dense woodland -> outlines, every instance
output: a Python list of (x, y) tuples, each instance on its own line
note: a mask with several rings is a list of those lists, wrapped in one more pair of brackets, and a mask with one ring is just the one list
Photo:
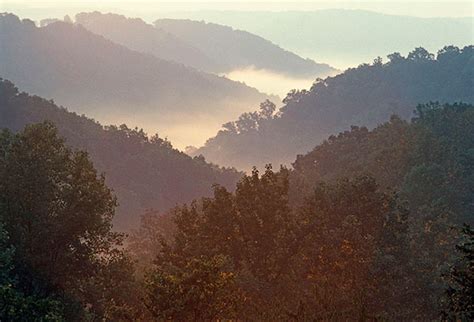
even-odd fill
[(206, 163), (202, 157), (193, 158), (173, 148), (170, 142), (156, 135), (149, 137), (142, 130), (131, 129), (124, 125), (105, 127), (89, 118), (75, 114), (57, 106), (53, 102), (20, 92), (10, 81), (0, 80), (0, 128), (7, 128), (15, 132), (21, 130), (28, 124), (49, 121), (54, 123), (61, 136), (65, 138), (70, 146), (88, 152), (96, 168), (106, 173), (107, 184), (113, 189), (119, 200), (118, 213), (114, 222), (119, 230), (128, 230), (138, 224), (140, 214), (146, 209), (167, 209), (176, 205), (211, 193), (211, 186), (215, 183), (231, 189), (242, 174), (232, 169), (226, 169)]
[(449, 102), (474, 102), (474, 46), (468, 46), (461, 49), (453, 46), (448, 46), (438, 51), (437, 57), (422, 48), (416, 48), (405, 57), (398, 53), (388, 54), (388, 61), (384, 63), (381, 58), (376, 58), (372, 64), (363, 64), (356, 68), (349, 69), (337, 76), (317, 80), (310, 90), (290, 91), (283, 101), (284, 105), (277, 112), (275, 105), (265, 101), (261, 106), (260, 111), (242, 114), (236, 121), (226, 123), (216, 136), (208, 140), (204, 146), (192, 152), (195, 156), (201, 154), (207, 159), (218, 164), (232, 166), (248, 171), (254, 165), (262, 168), (267, 163), (288, 164), (294, 160), (295, 155), (305, 153), (329, 136), (348, 129), (352, 126), (365, 126), (372, 128), (388, 120), (391, 115), (395, 114), (406, 120), (411, 119), (417, 103), (430, 101)]
[[(77, 15), (75, 21), (44, 20), (39, 27), (12, 14), (0, 14), (0, 321), (464, 321), (474, 321), (474, 216), (474, 46), (445, 46), (435, 55), (418, 46), (405, 57), (397, 52), (351, 69), (336, 76), (317, 79), (309, 90), (291, 90), (278, 110), (270, 97), (244, 85), (197, 69), (215, 72), (250, 65), (289, 74), (313, 73), (328, 66), (305, 60), (253, 34), (218, 25), (195, 21), (160, 19), (153, 26), (139, 19), (95, 13)], [(228, 123), (202, 147), (180, 152), (163, 133), (150, 135), (135, 125), (141, 119), (168, 130), (173, 127), (192, 140), (213, 128), (208, 119), (237, 119)], [(110, 118), (126, 119), (128, 124), (100, 122), (92, 119), (102, 113)], [(390, 40), (392, 30), (374, 30), (375, 40), (382, 31)], [(259, 111), (241, 113), (260, 103)], [(375, 16), (365, 13), (370, 27)]]
[(357, 127), (328, 140), (297, 160), (294, 169), (274, 171), (269, 165), (261, 175), (257, 170), (239, 180), (234, 193), (217, 184), (213, 195), (176, 208), (165, 214), (143, 216), (143, 226), (127, 238), (110, 230), (117, 201), (102, 176), (97, 173), (86, 153), (68, 148), (51, 123), (31, 125), (16, 133), (4, 129), (0, 137), (0, 219), (1, 223), (0, 316), (6, 320), (26, 320), (30, 317), (46, 320), (235, 320), (432, 320), (437, 318), (472, 320), (473, 242), (472, 220), (474, 183), (474, 106), (465, 104), (443, 105), (432, 103), (418, 107), (416, 116), (410, 124), (396, 117), (371, 131)]

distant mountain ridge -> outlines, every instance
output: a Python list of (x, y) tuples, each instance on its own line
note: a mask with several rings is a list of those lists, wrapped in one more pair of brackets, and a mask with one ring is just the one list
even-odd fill
[[(62, 22), (53, 23), (38, 29), (32, 21), (22, 20), (11, 14), (1, 14), (0, 19), (0, 76), (11, 80), (28, 92), (55, 99), (59, 104), (64, 105), (79, 113), (85, 113), (105, 123), (124, 123), (141, 126), (151, 132), (159, 129), (161, 133), (182, 144), (203, 141), (225, 121), (232, 115), (236, 116), (268, 97), (255, 89), (234, 81), (203, 72), (175, 63), (159, 59), (151, 55), (133, 51), (93, 33), (80, 26)], [(191, 134), (181, 130), (192, 124), (201, 130)]]
[(180, 39), (173, 34), (157, 28), (139, 18), (128, 18), (122, 15), (109, 13), (105, 14), (98, 12), (92, 12), (90, 13), (78, 13), (75, 17), (75, 23), (80, 25), (92, 32), (102, 36), (114, 42), (143, 53), (151, 54), (159, 58), (180, 63), (189, 66), (205, 71), (210, 71), (218, 69), (217, 62), (214, 61), (204, 53), (198, 49)]
[(260, 36), (254, 35), (247, 31), (237, 30), (230, 27), (202, 21), (183, 20), (173, 19), (159, 19), (154, 22), (156, 27), (171, 33), (191, 44), (203, 52), (210, 57), (222, 64), (222, 72), (230, 71), (236, 69), (250, 67), (272, 71), (296, 77), (311, 77), (315, 79), (318, 77), (323, 77), (336, 74), (337, 70), (326, 64), (317, 63), (310, 59), (304, 59), (297, 55), (274, 44)]
[(261, 167), (267, 163), (280, 164), (288, 164), (293, 161), (295, 155), (305, 153), (330, 135), (347, 130), (352, 126), (365, 126), (372, 128), (389, 119), (394, 113), (404, 119), (410, 119), (417, 105), (431, 101), (438, 101), (442, 103), (464, 102), (474, 103), (474, 46), (467, 46), (461, 49), (454, 46), (445, 46), (436, 56), (421, 48), (416, 48), (405, 58), (398, 53), (388, 54), (388, 61), (384, 64), (381, 59), (377, 59), (371, 64), (364, 64), (336, 76), (317, 81), (309, 91), (291, 91), (284, 100), (284, 106), (276, 113), (248, 113), (241, 115), (237, 121), (226, 123), (221, 131), (214, 137), (209, 139), (203, 147), (193, 151), (193, 155), (202, 154), (207, 159), (222, 165), (229, 165), (248, 170), (254, 165)]
[(410, 16), (390, 15), (371, 11), (340, 9), (326, 9), (311, 11), (243, 11), (209, 10), (167, 13), (162, 17), (171, 18), (201, 20), (225, 25), (244, 30), (260, 36), (297, 54), (306, 56), (319, 61), (323, 61), (339, 68), (346, 68), (388, 53), (396, 51), (406, 54), (413, 48), (421, 46), (430, 51), (434, 51), (447, 44), (451, 44), (461, 47), (473, 44), (473, 35), (474, 25), (473, 12), (465, 12), (472, 17), (460, 18), (422, 18)]
[(92, 13), (80, 13), (75, 16), (75, 23), (83, 26), (93, 32), (136, 51), (151, 54), (159, 58), (177, 62), (211, 73), (221, 74), (244, 68), (251, 67), (299, 77), (310, 77), (315, 78), (334, 74), (338, 71), (326, 64), (318, 64), (309, 59), (304, 59), (260, 37), (244, 31), (234, 30), (230, 27), (196, 21), (182, 20), (162, 19), (155, 21), (154, 26), (138, 18), (128, 18), (122, 15), (110, 13), (90, 12)]

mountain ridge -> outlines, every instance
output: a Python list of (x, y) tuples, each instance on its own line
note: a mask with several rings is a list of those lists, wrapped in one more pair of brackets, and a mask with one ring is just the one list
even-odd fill
[[(431, 51), (436, 50), (449, 43), (461, 47), (472, 44), (472, 32), (474, 25), (472, 17), (418, 17), (403, 15), (384, 14), (378, 12), (363, 10), (337, 9), (321, 9), (323, 10), (303, 11), (288, 10), (284, 11), (236, 11), (228, 10), (220, 11), (206, 10), (195, 12), (186, 11), (165, 13), (162, 17), (177, 18), (184, 18), (217, 23), (248, 31), (254, 34), (258, 35), (300, 55), (328, 63), (340, 69), (357, 66), (359, 63), (387, 53), (397, 51), (405, 54), (415, 47), (421, 46)], [(432, 38), (433, 33), (438, 36)]]
[(56, 125), (61, 136), (65, 138), (68, 146), (88, 152), (96, 168), (106, 175), (106, 181), (118, 198), (119, 205), (115, 221), (115, 225), (118, 230), (129, 230), (138, 224), (140, 216), (148, 209), (159, 211), (165, 211), (179, 203), (188, 202), (202, 196), (211, 194), (213, 184), (220, 184), (232, 189), (242, 174), (233, 169), (220, 167), (206, 162), (200, 157), (193, 158), (173, 148), (170, 142), (156, 135), (150, 137), (142, 130), (129, 128), (125, 125), (117, 126), (104, 126), (92, 119), (70, 111), (38, 96), (32, 96), (24, 92), (20, 92), (11, 81), (0, 79), (0, 128), (7, 128), (15, 132), (22, 130), (28, 124), (49, 121)]
[[(38, 29), (32, 21), (22, 20), (11, 14), (5, 14), (0, 17), (0, 41), (6, 45), (1, 47), (0, 76), (12, 80), (21, 88), (31, 93), (46, 97), (54, 98), (60, 105), (64, 105), (79, 113), (85, 113), (105, 123), (124, 123), (136, 125), (152, 132), (158, 129), (177, 142), (183, 144), (202, 141), (232, 114), (236, 116), (253, 105), (257, 104), (268, 96), (255, 89), (229, 79), (198, 71), (180, 64), (159, 59), (151, 55), (137, 52), (115, 43), (101, 36), (94, 34), (82, 27), (62, 22), (53, 23)], [(187, 135), (177, 128), (189, 125), (190, 121), (199, 126), (203, 132)]]
[(293, 156), (309, 151), (328, 136), (346, 130), (352, 126), (366, 126), (370, 128), (388, 120), (393, 113), (404, 119), (410, 119), (417, 104), (435, 101), (446, 103), (461, 101), (468, 103), (474, 102), (474, 95), (472, 91), (474, 87), (474, 46), (467, 46), (461, 49), (454, 46), (446, 46), (438, 52), (437, 57), (422, 48), (416, 48), (405, 58), (398, 53), (388, 54), (389, 62), (383, 63), (381, 59), (377, 59), (371, 64), (362, 64), (357, 68), (352, 68), (337, 76), (319, 80), (313, 84), (310, 90), (290, 91), (278, 113), (244, 113), (236, 121), (226, 123), (216, 136), (209, 139), (203, 147), (193, 151), (193, 155), (204, 155), (207, 159), (222, 165), (230, 165), (248, 171), (253, 166), (263, 167), (266, 163), (281, 164), (288, 164), (293, 161)]

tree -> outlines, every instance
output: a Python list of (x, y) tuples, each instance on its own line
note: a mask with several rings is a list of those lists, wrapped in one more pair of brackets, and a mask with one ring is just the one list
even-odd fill
[(151, 266), (161, 250), (162, 241), (164, 240), (170, 242), (173, 238), (176, 229), (174, 221), (174, 212), (170, 211), (162, 214), (150, 210), (141, 216), (141, 224), (139, 229), (133, 231), (127, 238), (127, 249), (135, 262), (136, 270), (139, 276), (144, 276), (147, 269)]
[[(284, 98), (282, 102), (286, 105), (297, 103), (308, 94), (308, 90), (299, 90), (293, 89), (288, 92), (286, 97)], [(314, 83), (317, 84), (324, 84), (324, 80), (319, 79)], [(315, 86), (317, 85), (312, 85)]]
[(368, 177), (342, 180), (336, 184), (321, 184), (306, 202), (292, 211), (288, 197), (288, 170), (284, 169), (274, 173), (269, 165), (261, 176), (256, 169), (239, 182), (234, 194), (221, 187), (215, 187), (213, 198), (204, 198), (188, 206), (177, 207), (174, 218), (176, 231), (172, 240), (163, 239), (152, 270), (146, 280), (146, 304), (153, 316), (158, 319), (237, 319), (282, 320), (347, 319), (355, 316), (361, 319), (387, 319), (412, 318), (404, 309), (409, 303), (404, 292), (410, 285), (407, 227), (407, 210), (400, 205), (396, 196), (381, 191), (373, 179)]
[(206, 257), (205, 256), (188, 258), (182, 266), (176, 266), (169, 262), (161, 262), (148, 277), (146, 287), (147, 291), (146, 304), (152, 315), (155, 319), (162, 320), (203, 321), (222, 320), (228, 320), (235, 317), (236, 304), (239, 299), (236, 289), (234, 272), (230, 271), (225, 257), (221, 256)]
[(373, 62), (372, 66), (382, 66), (383, 64), (383, 58), (379, 56), (375, 58)]
[(8, 237), (7, 233), (4, 229), (0, 221), (0, 320), (5, 321), (29, 321), (33, 320), (40, 321), (61, 321), (63, 320), (61, 303), (53, 298), (43, 297), (39, 294), (25, 295), (18, 286), (18, 282), (15, 277), (14, 273), (14, 266), (13, 259), (15, 252), (14, 247), (8, 244)]
[(268, 100), (266, 100), (260, 104), (260, 110), (259, 114), (262, 118), (267, 119), (271, 119), (276, 109), (276, 107), (274, 103), (267, 99)]
[(388, 60), (389, 58), (389, 63), (392, 64), (396, 64), (404, 61), (405, 58), (398, 52), (394, 52), (394, 53), (387, 55)]
[(223, 123), (222, 128), (225, 130), (231, 133), (237, 133), (237, 128), (235, 122), (228, 122), (224, 124)]
[(434, 55), (430, 53), (425, 49), (422, 47), (418, 47), (416, 48), (408, 54), (407, 58), (408, 60), (417, 61), (430, 61), (434, 59)]
[[(305, 156), (299, 157), (292, 172), (284, 169), (274, 173), (270, 167), (262, 174), (255, 170), (239, 182), (235, 194), (216, 185), (213, 197), (200, 199), (188, 206), (178, 207), (175, 214), (176, 234), (160, 247), (153, 273), (159, 277), (159, 290), (181, 290), (184, 297), (203, 286), (196, 283), (184, 284), (182, 278), (191, 267), (206, 271), (206, 265), (191, 265), (192, 261), (207, 263), (217, 256), (226, 258), (225, 271), (234, 275), (232, 298), (237, 300), (228, 315), (236, 319), (281, 320), (427, 320), (437, 319), (441, 308), (440, 302), (445, 286), (440, 273), (454, 260), (452, 251), (456, 240), (451, 228), (456, 222), (472, 220), (474, 164), (472, 129), (474, 110), (470, 104), (443, 105), (431, 103), (418, 107), (416, 116), (411, 123), (394, 116), (386, 123), (372, 130), (355, 126), (337, 136), (333, 136)], [(176, 314), (187, 311), (174, 294), (172, 307)], [(194, 305), (198, 313), (203, 308)], [(159, 301), (157, 296), (151, 303)]]
[(87, 314), (100, 316), (101, 312), (87, 312), (93, 297), (85, 285), (92, 279), (96, 279), (108, 265), (108, 259), (111, 255), (122, 257), (116, 252), (122, 241), (122, 236), (112, 231), (112, 219), (116, 205), (116, 199), (106, 185), (104, 176), (98, 176), (86, 153), (69, 149), (58, 135), (55, 127), (50, 122), (28, 126), (17, 135), (4, 130), (0, 136), (0, 219), (9, 235), (8, 245), (14, 247), (13, 264), (13, 272), (18, 278), (18, 286), (25, 291), (25, 296), (33, 296), (38, 293), (44, 298), (52, 297), (62, 303), (66, 320), (80, 319)]
[[(436, 319), (440, 310), (440, 299), (445, 289), (441, 274), (455, 259), (452, 252), (457, 238), (450, 227), (464, 223), (472, 223), (473, 203), (472, 204), (474, 169), (473, 138), (474, 110), (472, 105), (431, 103), (418, 106), (416, 116), (411, 123), (396, 118), (370, 131), (362, 128), (353, 128), (329, 139), (305, 156), (299, 157), (294, 165), (295, 170), (290, 178), (290, 195), (298, 204), (302, 202), (303, 191), (310, 191), (322, 181), (333, 182), (342, 177), (351, 177), (363, 174), (369, 174), (375, 178), (383, 191), (398, 190), (398, 195), (410, 211), (408, 226), (407, 266), (408, 273), (400, 280), (409, 279), (406, 297), (399, 311), (402, 319)], [(390, 262), (390, 257), (381, 252), (380, 256)], [(394, 291), (400, 290), (395, 286)]]
[(275, 300), (283, 302), (283, 287), (287, 281), (283, 276), (291, 264), (290, 255), (294, 225), (288, 204), (288, 170), (284, 169), (275, 174), (269, 165), (264, 173), (260, 176), (257, 170), (242, 179), (237, 186), (235, 194), (230, 193), (223, 187), (215, 186), (213, 198), (204, 198), (187, 206), (178, 207), (175, 211), (174, 223), (176, 231), (171, 242), (164, 239), (152, 271), (147, 280), (147, 306), (155, 317), (164, 318), (213, 318), (227, 319), (237, 316), (241, 318), (271, 318), (284, 317), (282, 307), (275, 308)]
[(464, 321), (472, 321), (474, 318), (474, 305), (472, 295), (474, 292), (474, 230), (468, 225), (464, 225), (462, 229), (463, 239), (456, 247), (456, 249), (460, 255), (460, 257), (455, 265), (451, 266), (449, 274), (447, 276), (449, 287), (446, 291), (446, 306), (443, 315), (444, 318), (449, 320)]
[(239, 133), (243, 133), (256, 130), (258, 129), (258, 126), (259, 116), (257, 112), (246, 112), (239, 116), (239, 118), (235, 123), (235, 125)]
[(299, 278), (300, 300), (295, 310), (300, 314), (297, 319), (337, 320), (356, 319), (360, 320), (375, 319), (401, 319), (402, 313), (404, 292), (396, 292), (397, 288), (407, 286), (403, 274), (403, 263), (408, 259), (404, 252), (406, 248), (407, 218), (408, 213), (398, 202), (396, 197), (381, 191), (373, 178), (363, 176), (352, 179), (342, 178), (334, 184), (321, 184), (317, 186), (313, 195), (304, 205), (298, 215), (298, 221), (302, 223), (300, 235), (296, 237), (301, 245), (294, 265), (300, 269)]
[(456, 46), (450, 45), (451, 46), (446, 46), (439, 50), (437, 54), (437, 59), (441, 61), (449, 60), (454, 59), (460, 54), (461, 50)]
[(73, 22), (69, 15), (65, 15), (63, 20), (65, 23), (69, 23), (72, 24)]
[(150, 137), (141, 130), (129, 128), (125, 126), (104, 126), (91, 119), (68, 111), (42, 98), (19, 92), (11, 82), (0, 79), (0, 128), (7, 128), (14, 132), (20, 131), (28, 124), (42, 122), (46, 120), (53, 122), (58, 129), (59, 133), (71, 148), (87, 151), (98, 172), (107, 173), (107, 183), (113, 190), (120, 202), (114, 217), (114, 226), (117, 231), (129, 231), (138, 226), (140, 214), (146, 209), (168, 209), (179, 203), (187, 202), (211, 193), (212, 184), (217, 183), (229, 188), (234, 186), (242, 174), (234, 169), (227, 169), (196, 159), (172, 147), (170, 142), (157, 136)]

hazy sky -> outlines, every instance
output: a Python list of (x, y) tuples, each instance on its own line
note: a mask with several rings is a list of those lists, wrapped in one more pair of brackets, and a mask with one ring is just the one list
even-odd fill
[(67, 14), (73, 15), (79, 11), (89, 10), (109, 11), (134, 16), (139, 16), (147, 20), (155, 20), (154, 14), (170, 11), (213, 10), (270, 10), (274, 11), (293, 10), (312, 10), (334, 8), (357, 9), (370, 10), (388, 14), (407, 15), (423, 17), (451, 17), (474, 16), (474, 1), (411, 1), (407, 0), (391, 1), (378, 0), (366, 1), (301, 1), (295, 0), (290, 2), (266, 1), (224, 1), (220, 0), (208, 1), (173, 1), (139, 0), (135, 1), (97, 0), (70, 1), (64, 0), (0, 0), (0, 11), (12, 12), (22, 17), (37, 20), (48, 17), (61, 17)]

